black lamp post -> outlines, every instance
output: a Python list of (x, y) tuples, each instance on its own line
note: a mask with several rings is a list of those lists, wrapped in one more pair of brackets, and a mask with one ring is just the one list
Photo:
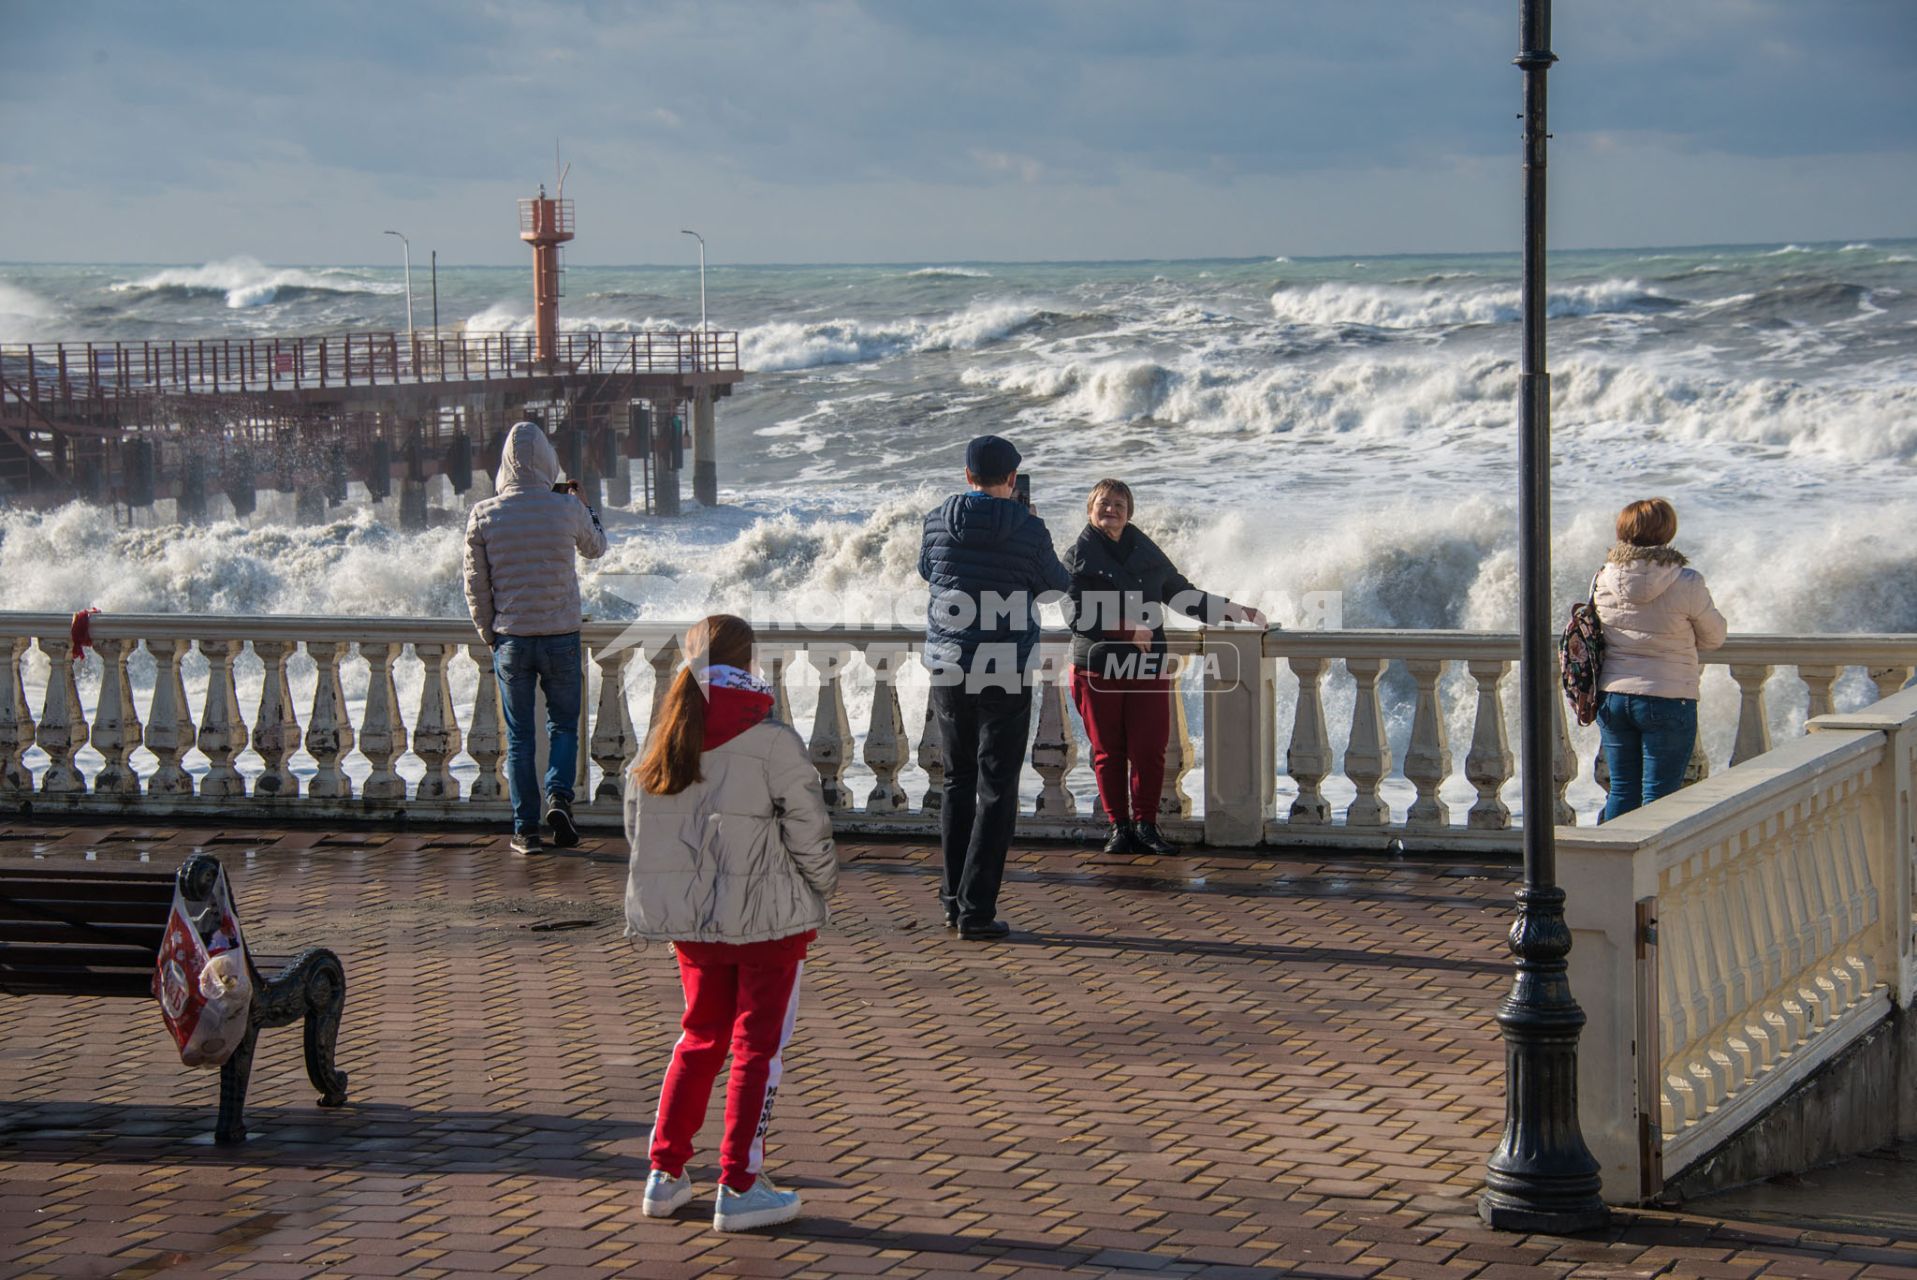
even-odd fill
[(1586, 1019), (1570, 990), (1566, 958), (1572, 944), (1555, 875), (1553, 756), (1555, 687), (1550, 582), (1550, 380), (1545, 368), (1546, 173), (1546, 76), (1556, 57), (1550, 50), (1550, 0), (1521, 0), (1521, 51), (1515, 62), (1524, 72), (1524, 228), (1519, 423), (1520, 510), (1521, 760), (1524, 878), (1510, 940), (1516, 966), (1515, 982), (1497, 1014), (1507, 1047), (1506, 1124), (1500, 1144), (1490, 1159), (1479, 1215), (1495, 1229), (1562, 1234), (1595, 1228), (1608, 1219), (1600, 1194), (1600, 1171), (1581, 1135), (1577, 1105), (1577, 1040)]

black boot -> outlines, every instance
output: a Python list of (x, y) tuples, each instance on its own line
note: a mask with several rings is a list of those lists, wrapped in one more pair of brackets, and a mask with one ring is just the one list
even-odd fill
[(1103, 848), (1104, 854), (1129, 854), (1142, 852), (1135, 838), (1133, 824), (1126, 822), (1114, 822)]
[(1140, 822), (1133, 827), (1134, 838), (1140, 851), (1159, 856), (1167, 856), (1177, 853), (1176, 847), (1170, 844), (1158, 830), (1155, 824)]

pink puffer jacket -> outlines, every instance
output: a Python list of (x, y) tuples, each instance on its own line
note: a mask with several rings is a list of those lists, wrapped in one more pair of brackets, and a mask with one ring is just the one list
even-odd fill
[(1717, 649), (1726, 639), (1727, 625), (1714, 603), (1702, 575), (1686, 566), (1685, 556), (1668, 546), (1642, 547), (1620, 544), (1613, 548), (1596, 581), (1595, 602), (1604, 631), (1605, 649), (1599, 680), (1599, 691), (1695, 700), (1699, 695), (1699, 651)]

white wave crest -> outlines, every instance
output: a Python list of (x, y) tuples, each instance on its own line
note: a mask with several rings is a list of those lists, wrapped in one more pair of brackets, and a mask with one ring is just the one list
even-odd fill
[(1868, 242), (1854, 242), (1845, 244), (1839, 252), (1858, 252), (1874, 250), (1875, 246)]
[[(1225, 434), (1249, 432), (1351, 440), (1411, 448), (1500, 447), (1517, 390), (1517, 365), (1505, 356), (1480, 356), (1464, 360), (1429, 357), (1342, 361), (1328, 366), (1186, 371), (1147, 360), (1062, 361), (967, 369), (964, 382), (1044, 401), (1047, 417), (1102, 424), (1154, 420)], [(1703, 444), (1757, 446), (1810, 457), (1862, 462), (1917, 461), (1917, 385), (1753, 379), (1584, 359), (1565, 360), (1553, 370), (1553, 419), (1561, 433), (1641, 443), (1646, 436), (1686, 447)]]
[[(1275, 317), (1282, 322), (1318, 326), (1357, 325), (1386, 329), (1416, 329), (1468, 325), (1517, 323), (1521, 316), (1521, 298), (1518, 289), (1485, 289), (1461, 292), (1400, 286), (1327, 283), (1303, 290), (1278, 289), (1269, 299)], [(1552, 291), (1547, 296), (1547, 314), (1554, 318), (1659, 310), (1684, 305), (1682, 301), (1656, 293), (1635, 279), (1614, 279)]]
[[(627, 317), (573, 316), (561, 313), (557, 325), (561, 332), (590, 333), (622, 333), (671, 332), (697, 328), (674, 320), (651, 317), (636, 319)], [(534, 332), (535, 320), (531, 313), (518, 304), (500, 302), (491, 304), (468, 317), (464, 327), (471, 334), (491, 333), (526, 334)]]
[(1792, 243), (1762, 255), (1772, 257), (1816, 252), (1813, 248)]
[(953, 266), (928, 266), (904, 273), (907, 278), (948, 279), (992, 279), (992, 273), (981, 269)]
[(197, 267), (166, 268), (137, 280), (114, 283), (110, 288), (115, 292), (142, 293), (177, 291), (189, 294), (215, 294), (223, 296), (228, 307), (236, 310), (275, 303), (283, 291), (394, 295), (404, 292), (401, 284), (362, 279), (339, 267), (313, 271), (296, 268), (271, 268), (248, 256), (210, 262)]
[(763, 372), (791, 371), (837, 364), (862, 363), (916, 351), (972, 350), (1000, 340), (1035, 320), (1040, 313), (1035, 306), (1009, 301), (980, 303), (935, 320), (909, 319), (887, 323), (840, 318), (821, 322), (775, 322), (746, 329), (741, 334), (741, 358), (746, 367)]

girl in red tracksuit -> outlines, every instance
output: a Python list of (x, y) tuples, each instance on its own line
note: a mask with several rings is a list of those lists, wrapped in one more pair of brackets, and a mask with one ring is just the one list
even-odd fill
[(691, 1199), (694, 1185), (686, 1168), (719, 1071), (730, 1053), (731, 1065), (713, 1225), (724, 1232), (788, 1222), (800, 1213), (800, 1195), (778, 1189), (762, 1172), (764, 1142), (793, 1030), (805, 952), (828, 916), (826, 901), (836, 884), (837, 860), (818, 774), (796, 732), (773, 718), (774, 691), (751, 670), (754, 635), (748, 622), (716, 614), (693, 627), (684, 641), (688, 662), (667, 693), (640, 761), (626, 780), (626, 820), (632, 852), (626, 902), (628, 936), (671, 942), (686, 999), (681, 1032), (661, 1089), (643, 1209), (646, 1216), (669, 1216)]

